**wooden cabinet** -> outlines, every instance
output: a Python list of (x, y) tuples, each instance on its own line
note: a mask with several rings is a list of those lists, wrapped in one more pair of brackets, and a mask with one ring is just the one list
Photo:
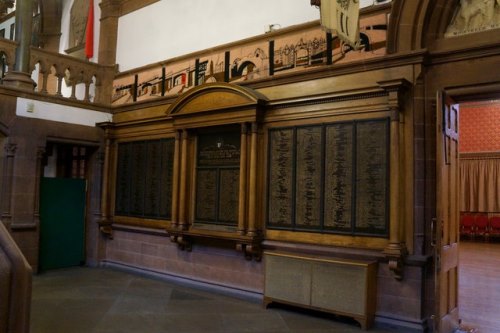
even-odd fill
[(267, 252), (264, 256), (265, 264), (265, 279), (264, 302), (265, 306), (273, 302), (284, 303), (352, 317), (361, 324), (362, 329), (369, 329), (373, 324), (376, 306), (376, 279), (377, 263), (373, 261), (361, 261), (338, 259)]

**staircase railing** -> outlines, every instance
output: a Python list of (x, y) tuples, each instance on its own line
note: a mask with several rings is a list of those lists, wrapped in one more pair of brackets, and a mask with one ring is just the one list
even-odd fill
[(32, 269), (2, 222), (0, 220), (0, 333), (28, 333), (30, 329), (30, 314), (32, 283)]

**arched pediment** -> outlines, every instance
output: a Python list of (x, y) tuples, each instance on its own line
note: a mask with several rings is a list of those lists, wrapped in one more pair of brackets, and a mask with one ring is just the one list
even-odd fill
[(222, 114), (226, 110), (255, 108), (260, 105), (264, 104), (267, 100), (264, 96), (249, 88), (227, 83), (221, 83), (209, 83), (198, 86), (190, 90), (178, 97), (176, 101), (169, 107), (166, 113), (172, 117), (181, 116), (193, 116), (196, 114), (220, 111)]

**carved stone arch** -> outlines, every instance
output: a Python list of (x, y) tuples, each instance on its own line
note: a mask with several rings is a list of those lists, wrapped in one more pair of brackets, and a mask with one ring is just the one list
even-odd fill
[[(387, 46), (387, 52), (390, 54), (407, 52), (424, 49), (433, 49), (437, 41), (445, 40), (445, 33), (453, 19), (456, 11), (460, 8), (461, 4), (460, 0), (394, 0), (392, 5), (391, 16), (388, 29)], [(462, 44), (472, 45), (477, 44), (478, 38), (483, 41), (491, 41), (492, 38), (496, 40), (498, 35), (498, 31), (494, 29), (485, 29), (479, 34), (470, 34), (463, 38)], [(500, 5), (497, 1), (497, 6)]]
[(193, 124), (199, 124), (203, 121), (212, 121), (216, 123), (232, 123), (257, 121), (261, 110), (261, 106), (267, 102), (267, 98), (256, 91), (249, 88), (227, 83), (216, 82), (204, 84), (196, 87), (179, 96), (175, 102), (169, 107), (166, 113), (174, 118), (174, 124), (179, 122), (187, 125), (186, 121)]
[(387, 52), (390, 54), (422, 49), (422, 31), (426, 15), (428, 8), (433, 1), (431, 0), (394, 0), (393, 2), (388, 29), (387, 46)]

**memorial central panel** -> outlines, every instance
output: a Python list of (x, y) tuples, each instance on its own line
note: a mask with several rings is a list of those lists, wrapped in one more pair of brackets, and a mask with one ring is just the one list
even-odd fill
[(237, 224), (239, 195), (239, 167), (241, 151), (240, 150), (240, 134), (236, 131), (232, 132), (210, 133), (203, 133), (198, 136), (196, 192), (196, 206), (195, 221), (219, 224), (226, 224), (233, 225)]

